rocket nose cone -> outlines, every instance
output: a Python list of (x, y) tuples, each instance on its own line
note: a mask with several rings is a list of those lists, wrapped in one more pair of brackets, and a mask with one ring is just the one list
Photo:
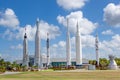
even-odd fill
[(24, 38), (27, 38), (27, 36), (25, 32)]

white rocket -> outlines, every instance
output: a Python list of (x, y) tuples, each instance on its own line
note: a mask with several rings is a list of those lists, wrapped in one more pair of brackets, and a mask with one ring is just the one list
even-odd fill
[(50, 55), (49, 42), (49, 33), (47, 33), (47, 39), (46, 43), (47, 51), (47, 67), (51, 66), (50, 65)]
[(96, 56), (97, 66), (99, 66), (99, 53), (98, 52), (99, 48), (98, 44), (99, 46), (98, 35), (96, 35), (95, 44), (96, 52)]
[(26, 32), (25, 32), (23, 44), (23, 64), (22, 65), (27, 67), (28, 68), (29, 67), (28, 62), (29, 64), (28, 52), (28, 48), (27, 37)]
[(76, 65), (81, 65), (82, 63), (82, 50), (81, 37), (79, 26), (77, 21), (76, 35)]
[(67, 30), (66, 37), (67, 35), (66, 42), (66, 56), (67, 62), (67, 66), (70, 66), (71, 64), (71, 48), (70, 35), (69, 30), (68, 26), (69, 28), (68, 23), (69, 25), (68, 20), (67, 18)]
[(38, 67), (39, 70), (41, 66), (40, 63), (40, 24), (39, 26), (40, 23), (38, 18), (36, 22), (37, 29), (36, 29), (35, 42), (35, 59), (34, 57), (35, 61), (34, 59), (34, 65)]

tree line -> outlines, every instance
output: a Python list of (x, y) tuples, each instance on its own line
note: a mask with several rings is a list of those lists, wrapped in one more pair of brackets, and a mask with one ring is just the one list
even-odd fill
[(14, 61), (15, 62), (5, 61), (4, 59), (0, 59), (0, 73), (2, 73), (6, 71), (21, 71), (25, 70), (26, 66), (21, 66), (23, 65), (18, 64)]
[[(4, 59), (0, 59), (0, 73), (7, 71), (26, 71), (26, 66), (22, 66), (22, 65), (15, 63), (17, 62), (12, 62), (12, 63), (9, 61), (5, 61)], [(108, 66), (110, 62), (108, 59), (104, 58), (100, 58), (99, 61), (99, 66), (97, 66), (96, 60), (89, 60), (89, 64), (96, 65), (97, 69), (99, 69), (103, 70), (107, 69)], [(118, 66), (120, 66), (120, 58), (115, 58), (115, 60)], [(35, 66), (32, 67), (37, 68)]]
[[(103, 70), (107, 69), (110, 62), (111, 61), (105, 58), (100, 58), (99, 61), (99, 66), (97, 66), (97, 64), (96, 60), (89, 60), (89, 64), (96, 65), (97, 68)], [(113, 60), (115, 60), (118, 66), (120, 66), (120, 58), (116, 58)]]

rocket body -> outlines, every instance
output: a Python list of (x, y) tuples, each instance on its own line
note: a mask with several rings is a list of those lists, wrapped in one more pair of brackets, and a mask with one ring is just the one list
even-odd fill
[(98, 49), (99, 51), (98, 43), (99, 45), (98, 39), (98, 35), (96, 35), (95, 43), (96, 51), (96, 56), (97, 66), (99, 66), (99, 56)]
[(34, 65), (38, 67), (38, 69), (40, 69), (40, 65), (41, 67), (40, 62), (40, 31), (39, 26), (40, 28), (39, 24), (39, 20), (38, 18), (36, 24), (37, 28), (35, 38), (35, 56)]
[(29, 67), (28, 63), (29, 63), (28, 50), (28, 48), (27, 37), (26, 32), (24, 36), (23, 47), (23, 64), (22, 65), (27, 67), (28, 68)]
[(77, 22), (77, 26), (76, 37), (76, 65), (81, 65), (82, 63), (82, 50), (81, 37), (80, 31), (78, 23)]
[(49, 33), (47, 33), (47, 45), (46, 43), (47, 49), (47, 68), (50, 64), (50, 54), (49, 41)]
[(69, 28), (68, 23), (68, 19), (67, 22), (67, 30), (66, 37), (67, 35), (66, 42), (66, 56), (67, 62), (67, 66), (70, 66), (71, 64), (71, 48), (70, 35), (69, 30), (68, 26)]

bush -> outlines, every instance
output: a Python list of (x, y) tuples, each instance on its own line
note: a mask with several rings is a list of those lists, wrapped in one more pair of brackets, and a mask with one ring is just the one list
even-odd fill
[(74, 70), (75, 68), (75, 66), (71, 66), (67, 67), (66, 66), (62, 66), (60, 67), (53, 67), (53, 70)]
[(2, 72), (2, 73), (6, 71), (6, 68), (4, 66), (0, 66), (0, 72)]

